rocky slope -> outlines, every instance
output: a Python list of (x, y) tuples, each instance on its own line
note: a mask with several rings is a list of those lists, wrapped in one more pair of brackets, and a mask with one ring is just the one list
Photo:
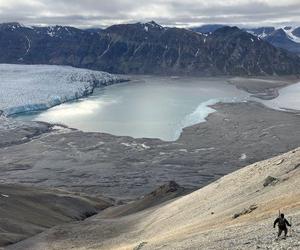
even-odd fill
[(60, 190), (48, 190), (39, 188), (39, 189), (16, 185), (6, 185), (0, 184), (0, 247), (6, 245), (14, 243), (34, 235), (59, 224), (77, 220), (82, 220), (97, 213), (101, 210), (113, 205), (110, 200), (102, 198), (92, 198), (84, 195), (72, 193)]
[(144, 23), (115, 25), (103, 30), (82, 30), (70, 27), (55, 26), (51, 27), (25, 27), (17, 23), (0, 24), (0, 63), (48, 64), (57, 64), (108, 71), (112, 73), (174, 74), (218, 75), (287, 75), (300, 73), (300, 58), (288, 52), (274, 47), (268, 43), (250, 34), (235, 27), (223, 27), (210, 34), (201, 34), (185, 29), (162, 27), (154, 22)]
[[(138, 249), (282, 249), (299, 249), (300, 226), (299, 222), (300, 218), (300, 149), (298, 148), (285, 154), (260, 162), (256, 163), (223, 177), (217, 181), (201, 189), (183, 197), (133, 214), (111, 216), (111, 213), (101, 213), (80, 223), (73, 223), (57, 227), (29, 239), (7, 248), (16, 250), (54, 249)], [(273, 220), (278, 216), (278, 210), (284, 212), (292, 222), (293, 226), (286, 240), (276, 240), (276, 230), (272, 228)]]
[[(172, 181), (159, 187), (150, 193), (130, 203), (116, 205), (112, 199), (101, 197), (94, 197), (88, 196), (82, 193), (75, 193), (69, 192), (59, 189), (39, 189), (27, 186), (17, 185), (10, 185), (0, 184), (0, 247), (9, 245), (25, 239), (58, 225), (74, 221), (81, 221), (102, 211), (108, 217), (122, 216), (132, 214), (157, 205), (188, 193), (192, 191), (180, 186), (176, 183)], [(116, 208), (110, 210), (105, 208), (112, 207)]]

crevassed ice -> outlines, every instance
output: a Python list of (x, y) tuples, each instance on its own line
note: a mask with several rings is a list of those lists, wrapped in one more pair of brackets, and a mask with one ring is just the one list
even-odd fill
[(4, 111), (4, 114), (9, 115), (30, 111), (34, 111), (46, 109), (62, 103), (82, 97), (92, 93), (95, 87), (106, 86), (116, 82), (122, 81), (121, 77), (104, 72), (91, 70), (74, 68), (69, 66), (32, 65), (0, 64), (0, 110)]

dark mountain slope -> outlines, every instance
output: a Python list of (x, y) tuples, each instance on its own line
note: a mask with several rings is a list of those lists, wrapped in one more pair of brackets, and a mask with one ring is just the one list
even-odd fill
[(297, 28), (292, 31), (292, 34), (300, 38), (300, 27)]
[(218, 75), (287, 75), (300, 73), (300, 58), (280, 49), (276, 48), (264, 41), (235, 27), (223, 27), (210, 34), (201, 34), (185, 29), (162, 27), (154, 22), (116, 25), (97, 32), (61, 26), (47, 27), (24, 27), (17, 23), (0, 24), (0, 63), (50, 64), (69, 65), (73, 66), (108, 71), (114, 73), (162, 74)]
[(261, 37), (259, 38), (263, 38), (269, 35), (276, 30), (274, 29), (276, 28), (269, 26), (271, 27), (261, 27), (248, 29), (244, 29), (244, 30), (250, 32), (248, 33), (253, 33), (251, 34)]
[(283, 29), (278, 29), (271, 33), (265, 40), (267, 41), (276, 47), (282, 48), (287, 50), (293, 52), (300, 54), (300, 44), (295, 42), (289, 38), (287, 34), (285, 33)]
[(290, 27), (291, 26), (287, 26), (283, 28), (276, 29), (273, 27), (264, 27), (245, 29), (244, 30), (252, 34), (261, 38), (278, 48), (281, 48), (289, 51), (295, 54), (300, 55), (300, 27), (296, 28)]
[(299, 63), (298, 58), (283, 50), (277, 48), (259, 38), (256, 37), (235, 27), (224, 27), (214, 32), (211, 37), (209, 37), (210, 50), (213, 54), (213, 58), (216, 58), (215, 65), (222, 72), (227, 72), (232, 75), (236, 75), (240, 74), (245, 75), (250, 75), (254, 72), (258, 75), (269, 74), (267, 75), (277, 74), (281, 75), (288, 74), (292, 74), (298, 71)]

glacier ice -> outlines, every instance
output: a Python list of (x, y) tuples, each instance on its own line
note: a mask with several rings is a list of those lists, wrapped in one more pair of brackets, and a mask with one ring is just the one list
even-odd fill
[(73, 100), (91, 94), (95, 87), (105, 86), (126, 80), (124, 78), (104, 72), (75, 68), (68, 66), (42, 65), (27, 65), (5, 64), (0, 64), (0, 110), (2, 110), (5, 115), (9, 115), (31, 111), (43, 110), (65, 102)]

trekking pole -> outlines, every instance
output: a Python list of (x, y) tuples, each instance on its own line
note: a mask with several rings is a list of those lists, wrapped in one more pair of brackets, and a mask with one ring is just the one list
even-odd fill
[[(279, 208), (279, 210), (278, 213), (279, 211), (278, 218), (282, 217), (281, 216), (281, 212)], [(277, 238), (279, 239), (279, 235)]]
[(292, 237), (292, 230), (293, 232), (292, 225), (293, 225), (292, 222), (292, 217), (290, 216), (289, 218), (291, 227), (290, 228), (290, 237)]

